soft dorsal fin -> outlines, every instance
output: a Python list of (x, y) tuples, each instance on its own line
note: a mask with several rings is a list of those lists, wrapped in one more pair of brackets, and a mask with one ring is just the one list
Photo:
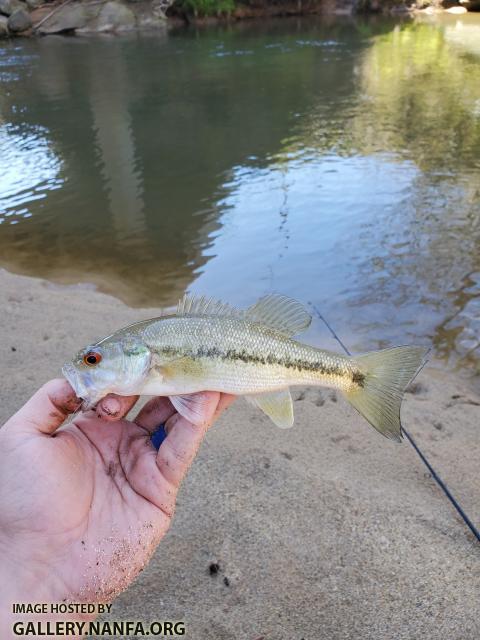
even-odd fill
[(293, 426), (294, 419), (292, 399), (289, 389), (276, 391), (246, 396), (247, 400), (259, 408), (280, 428), (289, 428)]
[(275, 294), (267, 295), (259, 300), (245, 311), (237, 309), (213, 298), (191, 296), (186, 294), (178, 303), (176, 314), (180, 316), (184, 315), (230, 317), (240, 318), (268, 326), (277, 330), (288, 336), (296, 335), (306, 329), (310, 325), (312, 318), (302, 304), (286, 296)]
[(310, 325), (312, 318), (303, 305), (297, 301), (289, 297), (277, 294), (271, 294), (262, 298), (245, 311), (245, 319), (272, 327), (288, 336), (297, 335), (306, 329)]
[(227, 304), (212, 298), (207, 298), (203, 296), (199, 297), (185, 294), (183, 298), (179, 301), (176, 312), (177, 315), (215, 316), (226, 317), (228, 316), (243, 317), (245, 312), (237, 309)]

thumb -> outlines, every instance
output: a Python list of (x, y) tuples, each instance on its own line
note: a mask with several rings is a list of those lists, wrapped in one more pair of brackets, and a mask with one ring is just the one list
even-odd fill
[(20, 427), (29, 431), (52, 435), (63, 423), (68, 415), (76, 411), (81, 404), (81, 400), (77, 398), (71, 386), (65, 379), (55, 379), (46, 383), (30, 398), (22, 408), (7, 421), (4, 428), (15, 429)]

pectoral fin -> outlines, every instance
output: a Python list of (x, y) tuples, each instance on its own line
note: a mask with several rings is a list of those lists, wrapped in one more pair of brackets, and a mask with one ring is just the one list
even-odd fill
[(169, 398), (177, 412), (186, 419), (196, 425), (200, 425), (205, 422), (205, 418), (208, 413), (209, 403), (209, 399), (203, 392), (185, 395), (169, 396)]
[(289, 389), (247, 396), (247, 400), (259, 408), (280, 428), (289, 428), (293, 426), (294, 419), (292, 399)]

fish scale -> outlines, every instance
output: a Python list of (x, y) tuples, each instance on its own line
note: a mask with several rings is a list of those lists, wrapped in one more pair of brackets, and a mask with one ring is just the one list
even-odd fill
[(352, 385), (352, 366), (349, 358), (300, 343), (271, 328), (241, 319), (207, 316), (203, 317), (166, 317), (144, 329), (143, 337), (148, 346), (160, 357), (170, 355), (174, 349), (177, 355), (197, 359), (201, 364), (199, 375), (202, 384), (210, 389), (235, 394), (256, 393), (292, 385), (311, 384), (321, 384), (347, 391)]
[(263, 298), (243, 312), (216, 300), (186, 296), (180, 301), (176, 313), (135, 323), (80, 351), (71, 363), (64, 366), (64, 374), (87, 406), (92, 406), (107, 393), (157, 395), (168, 395), (177, 411), (191, 421), (200, 420), (202, 413), (201, 398), (192, 396), (195, 392), (210, 390), (246, 396), (272, 419), (280, 428), (293, 425), (293, 408), (289, 387), (297, 385), (327, 386), (341, 390), (352, 405), (383, 435), (396, 440), (401, 439), (400, 407), (404, 390), (423, 363), (426, 351), (423, 347), (408, 346), (396, 347), (353, 357), (322, 350), (292, 339), (309, 326), (312, 317), (300, 303), (284, 296), (274, 294)]

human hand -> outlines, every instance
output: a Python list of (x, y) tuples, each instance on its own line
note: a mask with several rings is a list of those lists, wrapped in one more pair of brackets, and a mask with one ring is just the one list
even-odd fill
[[(144, 567), (170, 525), (179, 486), (189, 467), (208, 428), (234, 397), (214, 392), (205, 392), (204, 413), (198, 427), (177, 414), (168, 398), (153, 398), (143, 407), (133, 421), (123, 419), (139, 398), (110, 396), (102, 400), (96, 410), (77, 415), (70, 424), (62, 426), (68, 415), (78, 408), (79, 402), (69, 384), (63, 380), (53, 380), (40, 389), (0, 430), (0, 552), (2, 560), (3, 591), (0, 595), (0, 617), (4, 618), (5, 607), (11, 610), (10, 602), (108, 602), (127, 587)], [(150, 436), (162, 422), (168, 435), (157, 452), (151, 443)]]

